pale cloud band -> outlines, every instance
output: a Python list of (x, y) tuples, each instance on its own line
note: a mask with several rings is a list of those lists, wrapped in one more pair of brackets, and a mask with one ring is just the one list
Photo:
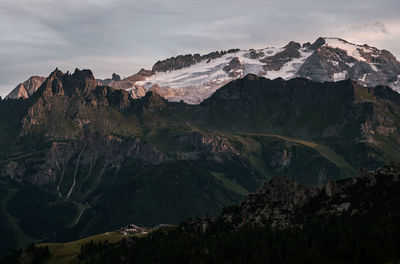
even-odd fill
[(68, 1), (46, 0), (0, 0), (0, 95), (4, 95), (15, 85), (33, 75), (46, 75), (56, 67), (66, 70), (72, 70), (76, 67), (92, 69), (97, 77), (109, 77), (113, 71), (126, 76), (134, 73), (142, 67), (150, 68), (156, 60), (180, 54), (198, 52), (203, 53), (215, 50), (234, 48), (259, 48), (267, 46), (281, 46), (292, 40), (303, 42), (312, 41), (321, 36), (332, 36), (339, 37), (361, 44), (367, 44), (391, 51), (395, 56), (400, 57), (400, 20), (398, 14), (400, 7), (397, 0), (353, 0), (339, 1), (307, 0), (303, 1), (291, 0), (249, 0), (245, 1), (233, 0), (172, 0), (168, 1), (160, 0), (132, 1), (124, 0)]

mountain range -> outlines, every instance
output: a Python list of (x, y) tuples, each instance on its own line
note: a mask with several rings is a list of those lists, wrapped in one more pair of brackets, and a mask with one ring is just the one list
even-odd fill
[[(0, 243), (0, 254), (33, 242), (63, 242), (117, 229), (132, 223), (148, 227), (159, 223), (176, 224), (190, 217), (217, 215), (225, 208), (237, 203), (277, 175), (282, 175), (308, 186), (322, 186), (331, 181), (354, 177), (359, 169), (372, 170), (400, 157), (400, 94), (395, 91), (399, 64), (390, 53), (365, 46), (358, 46), (336, 39), (319, 38), (315, 43), (302, 45), (293, 42), (281, 49), (258, 51), (231, 50), (202, 56), (181, 56), (156, 63), (152, 70), (142, 70), (137, 74), (123, 80), (116, 74), (109, 80), (97, 80), (90, 70), (76, 70), (72, 73), (55, 70), (46, 78), (34, 77), (17, 87), (15, 99), (11, 95), (0, 103), (0, 236), (9, 239)], [(267, 67), (266, 74), (282, 74), (283, 78), (269, 79), (246, 71)], [(220, 82), (216, 84), (201, 78), (214, 75), (209, 69), (220, 69), (226, 75), (215, 75)], [(185, 91), (181, 96), (168, 96), (161, 91)], [(353, 72), (360, 73), (357, 78), (346, 78)], [(306, 72), (310, 76), (297, 77), (301, 72)], [(184, 87), (173, 86), (174, 82), (183, 83)], [(332, 47), (333, 43), (340, 44), (342, 48)], [(194, 101), (193, 92), (199, 96)], [(337, 77), (346, 70), (345, 76)]]
[[(365, 86), (372, 87), (379, 85), (386, 85), (395, 90), (400, 90), (400, 64), (390, 52), (366, 45), (357, 45), (338, 38), (324, 38), (320, 37), (314, 42), (301, 44), (292, 41), (282, 48), (269, 47), (262, 49), (254, 49), (246, 50), (234, 49), (212, 52), (206, 55), (192, 54), (183, 55), (156, 62), (151, 70), (142, 69), (137, 73), (121, 80), (119, 76), (114, 74), (112, 79), (98, 80), (99, 85), (106, 85), (118, 89), (123, 89), (129, 91), (132, 97), (136, 98), (144, 96), (147, 91), (154, 91), (170, 101), (178, 101), (182, 100), (190, 104), (198, 104), (210, 96), (218, 89), (234, 79), (241, 78), (250, 73), (271, 79), (280, 77), (286, 80), (296, 77), (307, 78), (318, 82), (333, 81), (348, 79), (354, 80)], [(45, 78), (35, 76), (16, 87), (6, 98), (28, 98), (39, 88)]]

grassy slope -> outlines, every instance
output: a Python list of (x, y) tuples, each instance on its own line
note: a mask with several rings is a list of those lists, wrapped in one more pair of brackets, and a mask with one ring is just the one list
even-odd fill
[(260, 142), (257, 138), (265, 139), (271, 141), (280, 141), (297, 144), (307, 149), (311, 149), (315, 151), (317, 155), (319, 155), (329, 161), (333, 163), (339, 169), (341, 173), (340, 178), (352, 177), (355, 175), (356, 169), (351, 166), (342, 156), (338, 154), (328, 146), (322, 145), (313, 141), (302, 139), (272, 134), (244, 133), (238, 134), (231, 136), (225, 133), (224, 136), (229, 137), (233, 140), (238, 142), (242, 145), (244, 150), (241, 154), (252, 163), (252, 165), (261, 171), (266, 171), (266, 161), (261, 159), (262, 153), (262, 147)]
[(331, 161), (339, 168), (340, 168), (342, 172), (344, 177), (351, 177), (356, 174), (355, 173), (355, 169), (350, 166), (350, 165), (343, 157), (339, 155), (330, 148), (328, 147), (314, 142), (301, 139), (296, 139), (284, 136), (274, 135), (266, 135), (269, 136), (275, 137), (283, 139), (287, 141), (298, 143), (311, 148), (314, 149), (319, 152), (322, 156)]
[[(272, 141), (280, 141), (298, 144), (306, 148), (314, 149), (319, 155), (336, 165), (340, 170), (341, 175), (340, 178), (352, 177), (356, 171), (356, 168), (352, 167), (345, 159), (345, 158), (337, 153), (330, 147), (308, 139), (297, 138), (289, 137), (277, 134), (261, 133), (250, 133), (246, 132), (240, 133), (231, 133), (227, 131), (219, 131), (213, 130), (212, 133), (225, 137), (241, 145), (244, 150), (240, 155), (245, 158), (256, 168), (263, 174), (267, 174), (260, 181), (264, 181), (274, 176), (265, 172), (268, 171), (266, 161), (260, 158), (262, 150), (261, 143), (256, 139), (259, 137)], [(209, 133), (206, 128), (201, 129), (190, 125), (189, 123), (172, 125), (163, 123), (158, 123), (154, 128), (139, 136), (149, 141), (163, 151), (180, 150), (180, 146), (175, 144), (170, 139), (178, 133), (194, 133), (205, 134)], [(161, 138), (159, 134), (163, 135)]]
[(49, 243), (39, 244), (38, 247), (43, 247), (48, 246), (50, 251), (51, 257), (45, 264), (68, 264), (77, 263), (79, 252), (80, 254), (80, 249), (82, 245), (91, 241), (96, 242), (100, 241), (103, 242), (107, 240), (110, 243), (114, 243), (118, 242), (122, 239), (131, 236), (142, 236), (146, 234), (141, 234), (123, 235), (117, 232), (108, 232), (101, 234), (92, 236), (79, 240), (66, 243)]
[(235, 193), (239, 195), (244, 196), (249, 194), (249, 191), (239, 184), (231, 180), (227, 177), (226, 177), (224, 173), (214, 172), (211, 174), (221, 182), (223, 183), (225, 187), (229, 189)]

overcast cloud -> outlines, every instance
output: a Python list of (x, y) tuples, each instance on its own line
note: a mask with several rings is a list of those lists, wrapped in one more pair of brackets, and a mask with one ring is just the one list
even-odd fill
[(320, 0), (184, 0), (63, 0), (0, 0), (0, 95), (4, 96), (16, 85), (33, 75), (47, 76), (56, 66), (65, 71), (77, 68), (90, 68), (97, 78), (109, 78), (114, 71), (125, 77), (133, 74), (143, 67), (149, 69), (157, 60), (186, 53), (204, 53), (216, 50), (235, 48), (260, 48), (270, 46), (282, 46), (293, 40), (300, 42), (311, 42), (320, 36), (340, 37), (359, 44), (367, 44), (391, 51), (396, 57), (400, 58), (400, 4), (398, 0), (338, 0), (334, 1)]

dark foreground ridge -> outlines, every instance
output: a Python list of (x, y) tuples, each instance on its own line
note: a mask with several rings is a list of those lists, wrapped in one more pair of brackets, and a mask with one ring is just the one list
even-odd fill
[(212, 231), (214, 227), (223, 228), (229, 230), (236, 230), (247, 228), (272, 226), (270, 227), (282, 230), (305, 226), (316, 218), (328, 221), (332, 216), (345, 219), (354, 217), (355, 218), (378, 219), (380, 215), (392, 217), (396, 219), (400, 217), (400, 198), (397, 194), (400, 189), (400, 164), (392, 164), (367, 173), (362, 167), (359, 171), (357, 177), (342, 180), (330, 181), (321, 186), (306, 186), (284, 176), (278, 176), (262, 186), (260, 190), (253, 194), (248, 195), (240, 205), (229, 207), (218, 217), (197, 221), (190, 221), (186, 224), (201, 232)]
[[(145, 237), (127, 237), (116, 243), (102, 242), (89, 242), (82, 245), (80, 253), (74, 257), (71, 263), (398, 263), (400, 256), (400, 212), (400, 198), (397, 194), (400, 190), (400, 164), (392, 164), (368, 173), (361, 169), (356, 177), (344, 180), (330, 181), (325, 185), (317, 187), (307, 187), (285, 177), (276, 177), (262, 187), (257, 193), (248, 195), (240, 205), (229, 207), (219, 216), (214, 218), (189, 220), (175, 228), (171, 227), (159, 229), (150, 233)], [(46, 255), (47, 249), (41, 246), (31, 247), (25, 251), (16, 251), (10, 256), (3, 259), (4, 263), (21, 263), (28, 256), (35, 255), (39, 264), (49, 259), (55, 262), (58, 251), (49, 244), (50, 252)]]

